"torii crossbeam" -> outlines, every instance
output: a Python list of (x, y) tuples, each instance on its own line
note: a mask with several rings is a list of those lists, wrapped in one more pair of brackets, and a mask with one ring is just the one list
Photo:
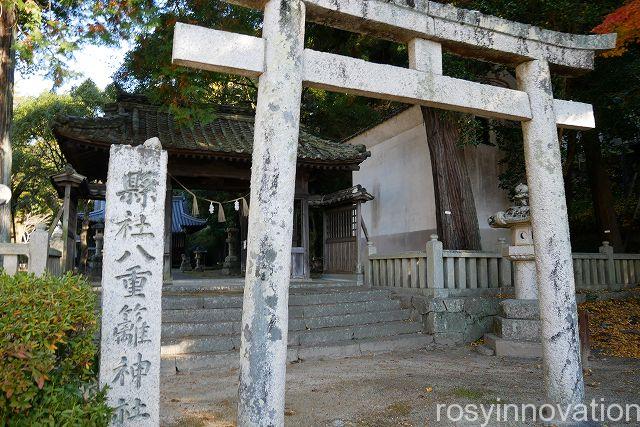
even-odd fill
[[(522, 123), (538, 281), (546, 392), (552, 403), (581, 404), (585, 394), (580, 362), (575, 293), (568, 222), (557, 127), (588, 130), (595, 127), (592, 105), (553, 99), (550, 66), (565, 74), (593, 69), (594, 50), (614, 48), (616, 35), (590, 36), (562, 34), (424, 0), (233, 0), (229, 2), (265, 10), (262, 39), (184, 24), (175, 24), (173, 62), (186, 66), (259, 78), (251, 177), (251, 199), (243, 312), (238, 417), (239, 425), (283, 425), (288, 319), (288, 293), (294, 193), (301, 92), (303, 85), (335, 91), (471, 113), (482, 116), (515, 120)], [(307, 20), (408, 44), (410, 69), (378, 64), (304, 48), (304, 25)], [(506, 89), (444, 76), (442, 72), (442, 47), (458, 54), (516, 66), (518, 90)]]

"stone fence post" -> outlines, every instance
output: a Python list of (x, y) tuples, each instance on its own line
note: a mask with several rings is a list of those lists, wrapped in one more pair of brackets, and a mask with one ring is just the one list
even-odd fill
[(616, 279), (614, 257), (614, 252), (613, 248), (608, 241), (603, 241), (601, 247), (599, 247), (599, 253), (603, 254), (607, 256), (605, 263), (605, 278), (607, 286), (611, 290), (621, 290), (621, 284), (616, 284)]
[(511, 261), (505, 257), (505, 251), (508, 251), (509, 245), (505, 237), (501, 237), (497, 239), (496, 248), (496, 253), (500, 254), (501, 257), (499, 261), (499, 287), (505, 288), (509, 287), (514, 286), (511, 277), (511, 267), (512, 269)]
[(438, 240), (438, 235), (432, 234), (426, 245), (426, 255), (427, 285), (428, 289), (444, 289), (443, 261), (443, 243)]
[(373, 241), (367, 241), (367, 245), (366, 258), (364, 261), (366, 266), (365, 271), (364, 284), (368, 287), (373, 286), (373, 265), (370, 257), (377, 255), (377, 249)]
[(39, 224), (35, 230), (31, 234), (29, 242), (29, 250), (28, 269), (29, 273), (33, 273), (37, 276), (43, 275), (46, 271), (49, 252), (49, 235), (47, 230), (45, 224)]

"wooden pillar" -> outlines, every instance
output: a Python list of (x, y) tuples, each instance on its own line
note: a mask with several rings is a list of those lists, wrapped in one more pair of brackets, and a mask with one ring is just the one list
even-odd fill
[(77, 206), (80, 186), (86, 185), (86, 177), (77, 173), (70, 165), (67, 165), (64, 172), (51, 177), (53, 183), (58, 191), (59, 195), (63, 197), (63, 215), (62, 213), (63, 243), (61, 265), (64, 272), (73, 270), (74, 266), (76, 250), (77, 224)]
[(304, 248), (304, 278), (306, 279), (310, 278), (310, 265), (309, 230), (309, 206), (308, 197), (301, 198), (302, 218), (302, 244)]
[(362, 219), (361, 208), (361, 202), (357, 201), (356, 204), (356, 217), (355, 219), (356, 223), (355, 227), (356, 249), (356, 254), (357, 260), (356, 269), (355, 273), (358, 275), (358, 281), (360, 282), (363, 271), (362, 247), (361, 249), (362, 230), (361, 223)]
[(323, 233), (322, 237), (323, 241), (323, 254), (322, 252), (323, 260), (323, 274), (328, 270), (328, 259), (327, 257), (329, 252), (328, 249), (327, 237), (328, 235), (328, 220), (329, 216), (324, 208), (322, 216), (323, 216)]
[(81, 229), (80, 238), (80, 263), (79, 267), (81, 272), (87, 272), (88, 268), (88, 242), (89, 222), (88, 209), (85, 208)]
[(171, 267), (172, 261), (172, 218), (173, 196), (170, 176), (167, 176), (165, 204), (165, 219), (164, 242), (164, 253), (163, 276), (163, 280), (166, 282), (172, 282), (172, 276)]

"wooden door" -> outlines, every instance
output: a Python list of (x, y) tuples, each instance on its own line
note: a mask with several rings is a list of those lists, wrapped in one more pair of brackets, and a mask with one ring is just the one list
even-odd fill
[(308, 254), (308, 201), (305, 199), (295, 199), (294, 204), (293, 231), (292, 239), (291, 262), (291, 278), (301, 279), (308, 278), (310, 273)]
[(324, 220), (324, 273), (352, 273), (356, 272), (357, 262), (357, 240), (356, 236), (357, 232), (357, 210), (355, 206), (346, 206), (325, 211)]

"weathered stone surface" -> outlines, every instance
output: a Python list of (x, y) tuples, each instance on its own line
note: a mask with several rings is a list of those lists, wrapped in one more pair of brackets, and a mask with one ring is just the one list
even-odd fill
[(433, 334), (449, 332), (458, 332), (462, 333), (464, 331), (466, 324), (466, 320), (464, 315), (460, 313), (436, 312), (432, 312), (427, 315), (426, 325), (426, 333)]
[(494, 297), (476, 297), (434, 298), (422, 296), (412, 296), (411, 301), (411, 308), (413, 312), (413, 318), (422, 320), (424, 332), (436, 336), (444, 334), (443, 339), (450, 341), (449, 333), (462, 333), (462, 342), (472, 342), (480, 338), (487, 332), (493, 330), (493, 319), (497, 314), (500, 300)]
[(504, 317), (512, 319), (532, 319), (536, 320), (539, 319), (539, 309), (537, 300), (530, 300), (508, 299), (500, 302), (501, 313)]
[(424, 314), (430, 312), (443, 312), (447, 311), (444, 302), (444, 298), (433, 298), (433, 299), (426, 297), (414, 297), (414, 304), (421, 304), (426, 307), (426, 310), (420, 312)]
[(175, 26), (172, 59), (174, 63), (194, 68), (231, 73), (257, 78), (264, 70), (264, 40), (260, 38), (244, 35), (220, 31), (214, 31), (207, 28), (177, 22)]
[(259, 80), (255, 124), (250, 192), (251, 203), (248, 223), (247, 260), (244, 293), (238, 409), (238, 422), (240, 426), (283, 425), (288, 331), (288, 305), (293, 225), (293, 209), (302, 85), (305, 11), (304, 3), (298, 0), (283, 1), (271, 0), (265, 6), (263, 25), (264, 53), (264, 71)]
[(515, 187), (514, 204), (505, 211), (499, 212), (489, 218), (489, 225), (493, 228), (507, 228), (511, 230), (512, 241), (510, 246), (503, 248), (502, 256), (512, 262), (514, 273), (514, 284), (516, 299), (537, 299), (537, 284), (535, 266), (535, 258), (531, 225), (528, 195), (528, 187), (524, 184), (520, 184)]
[(563, 176), (560, 148), (556, 126), (550, 73), (548, 62), (536, 60), (518, 66), (516, 70), (519, 88), (529, 93), (533, 116), (532, 120), (522, 124), (526, 167), (530, 198), (530, 208), (536, 258), (536, 267), (542, 331), (542, 344), (544, 356), (544, 372), (547, 396), (552, 403), (569, 404), (581, 403), (584, 398), (584, 384), (582, 375), (573, 266)]
[(115, 145), (111, 147), (108, 173), (104, 255), (102, 281), (102, 324), (100, 370), (100, 386), (109, 386), (108, 403), (115, 409), (112, 421), (112, 425), (159, 425), (159, 393), (162, 273), (164, 248), (164, 208), (167, 162), (167, 153), (162, 151), (157, 138), (137, 147)]
[[(303, 80), (311, 87), (395, 101), (419, 104), (488, 116), (522, 121), (530, 119), (531, 114), (527, 95), (520, 91), (471, 82), (428, 72), (368, 62), (353, 58), (305, 49), (304, 54), (304, 71)], [(264, 40), (257, 38), (184, 24), (178, 24), (174, 42), (173, 62), (180, 64), (222, 72), (232, 72), (257, 77), (264, 71)], [(554, 100), (558, 110), (556, 121), (558, 126), (574, 129), (592, 129), (595, 125), (592, 105), (570, 101)], [(226, 46), (241, 46), (246, 55), (236, 56), (230, 51), (219, 52), (214, 50), (201, 57), (201, 51), (193, 47), (195, 40), (205, 40), (205, 45)]]
[(542, 347), (540, 343), (523, 341), (513, 341), (505, 340), (493, 334), (485, 334), (485, 344), (495, 351), (496, 356), (503, 357), (512, 357), (532, 359), (538, 359), (542, 357)]
[(502, 338), (506, 340), (517, 341), (531, 341), (540, 342), (540, 320), (520, 319), (512, 319), (500, 317), (495, 317), (496, 333)]
[[(505, 62), (515, 62), (527, 59), (545, 59), (552, 63), (571, 68), (593, 69), (593, 50), (615, 48), (615, 35), (578, 35), (561, 33), (482, 14), (476, 11), (462, 9), (430, 1), (418, 0), (409, 2), (402, 0), (387, 1), (383, 0), (349, 0), (337, 2), (333, 0), (305, 0), (309, 13), (309, 20), (347, 30), (360, 32), (404, 43), (417, 36), (438, 41), (465, 55)], [(230, 2), (254, 8), (262, 8), (262, 0), (230, 0)]]
[(485, 317), (474, 318), (468, 321), (466, 327), (464, 331), (464, 342), (467, 343), (473, 342), (483, 337), (487, 331), (491, 331), (494, 321), (495, 317), (489, 316)]
[(442, 300), (443, 305), (446, 311), (450, 313), (460, 313), (463, 311), (465, 303), (465, 299), (461, 298), (448, 298)]
[(499, 300), (495, 298), (485, 298), (472, 297), (464, 299), (464, 310), (467, 314), (480, 317), (496, 315), (498, 312)]

